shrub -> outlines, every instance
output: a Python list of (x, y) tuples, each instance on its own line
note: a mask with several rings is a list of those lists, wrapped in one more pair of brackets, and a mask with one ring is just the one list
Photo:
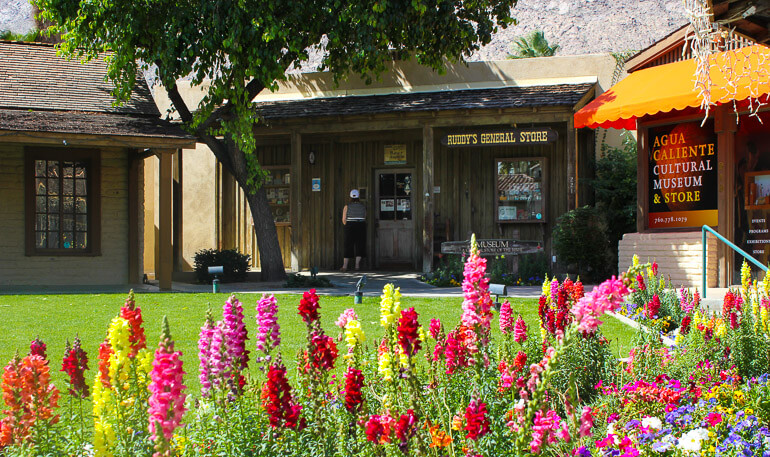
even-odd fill
[(209, 283), (213, 280), (213, 276), (208, 273), (208, 267), (213, 266), (223, 266), (224, 272), (220, 280), (223, 282), (239, 282), (245, 280), (250, 261), (250, 255), (246, 254), (242, 254), (236, 250), (227, 250), (205, 249), (198, 251), (195, 255), (194, 266), (197, 280), (201, 283)]
[(442, 257), (440, 263), (435, 270), (427, 274), (421, 276), (420, 279), (428, 284), (439, 287), (460, 286), (462, 282), (464, 266), (462, 256), (458, 255), (447, 255)]
[(533, 254), (519, 255), (519, 266), (518, 275), (524, 284), (529, 285), (538, 285), (542, 283), (545, 276), (550, 276), (550, 272), (547, 259), (545, 252), (540, 252)]
[(600, 215), (595, 207), (585, 206), (564, 213), (558, 220), (552, 235), (554, 249), (561, 262), (566, 265), (569, 271), (594, 280), (599, 280), (607, 275), (609, 268), (609, 243), (602, 224)]
[(623, 234), (636, 231), (637, 194), (637, 144), (633, 136), (627, 133), (624, 137), (622, 147), (618, 148), (612, 147), (602, 144), (601, 158), (596, 161), (596, 176), (589, 184), (595, 189), (596, 205), (605, 222), (606, 232), (612, 257), (612, 272), (616, 272), (618, 252), (618, 243)]

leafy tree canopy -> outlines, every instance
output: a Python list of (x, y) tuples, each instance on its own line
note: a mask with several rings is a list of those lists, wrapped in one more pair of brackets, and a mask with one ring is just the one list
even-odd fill
[(194, 113), (187, 115), (184, 107), (174, 105), (195, 134), (220, 133), (209, 131), (220, 122), (244, 152), (251, 152), (255, 146), (249, 132), (256, 117), (250, 110), (250, 102), (263, 88), (274, 89), (291, 65), (298, 67), (307, 57), (308, 48), (324, 42), (325, 54), (322, 65), (339, 78), (352, 71), (370, 79), (385, 69), (387, 61), (413, 56), (422, 64), (441, 70), (445, 58), (457, 61), (487, 43), (498, 26), (505, 27), (513, 22), (511, 11), (517, 0), (444, 1), (440, 0), (387, 0), (344, 2), (339, 0), (302, 1), (241, 0), (35, 0), (45, 19), (56, 25), (52, 31), (62, 34), (61, 50), (67, 55), (89, 58), (109, 51), (109, 77), (115, 85), (114, 95), (120, 101), (127, 100), (142, 64), (157, 64), (157, 77), (164, 86), (174, 89), (177, 79), (190, 76), (192, 84), (211, 83), (208, 92)]
[(553, 56), (560, 46), (556, 45), (551, 46), (545, 38), (543, 30), (535, 30), (526, 36), (517, 38), (513, 43), (512, 48), (513, 53), (508, 55), (508, 59), (514, 59), (536, 57), (542, 57)]

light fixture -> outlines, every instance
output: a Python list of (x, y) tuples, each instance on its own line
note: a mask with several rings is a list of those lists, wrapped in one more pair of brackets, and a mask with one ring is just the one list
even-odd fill
[(309, 164), (312, 165), (315, 163), (315, 153), (312, 151), (309, 152), (308, 158)]

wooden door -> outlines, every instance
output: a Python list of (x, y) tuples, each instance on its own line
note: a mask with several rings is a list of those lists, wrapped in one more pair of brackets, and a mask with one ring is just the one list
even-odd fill
[(411, 265), (413, 261), (414, 247), (414, 235), (413, 204), (415, 192), (414, 175), (412, 170), (378, 170), (375, 177), (376, 187), (376, 197), (374, 203), (376, 247), (376, 258), (378, 266), (397, 265)]

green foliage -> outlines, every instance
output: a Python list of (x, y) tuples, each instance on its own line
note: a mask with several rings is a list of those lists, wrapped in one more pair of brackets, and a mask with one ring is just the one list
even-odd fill
[(524, 284), (531, 285), (541, 285), (546, 274), (550, 276), (550, 271), (547, 257), (544, 251), (533, 254), (525, 254), (519, 256), (519, 266), (518, 275)]
[(0, 40), (7, 41), (33, 42), (39, 41), (41, 36), (40, 32), (36, 30), (23, 34), (17, 34), (7, 30), (3, 31), (0, 31)]
[(302, 288), (325, 287), (335, 287), (326, 277), (310, 276), (306, 276), (299, 273), (292, 273), (288, 275), (285, 287), (290, 288)]
[(563, 263), (568, 265), (568, 269), (577, 273), (582, 277), (594, 280), (599, 280), (607, 276), (609, 257), (609, 245), (599, 212), (595, 207), (585, 206), (564, 213), (558, 220), (552, 234), (553, 246), (559, 260)]
[(762, 331), (755, 330), (755, 320), (753, 314), (747, 310), (747, 312), (743, 312), (741, 316), (738, 328), (732, 332), (728, 332), (727, 345), (729, 349), (730, 359), (736, 366), (740, 375), (745, 378), (756, 377), (761, 375), (768, 371), (770, 364), (770, 342), (767, 335)]
[(523, 37), (519, 37), (512, 43), (512, 53), (508, 55), (508, 59), (515, 59), (535, 57), (544, 57), (553, 56), (559, 48), (559, 45), (550, 45), (546, 39), (542, 30), (535, 30), (528, 35)]
[(464, 265), (464, 259), (459, 255), (453, 255), (449, 254), (442, 257), (438, 266), (431, 272), (421, 276), (420, 279), (424, 282), (439, 287), (460, 286), (462, 282)]
[(252, 129), (258, 118), (250, 102), (263, 88), (274, 90), (290, 68), (300, 68), (312, 47), (322, 45), (325, 51), (322, 64), (337, 80), (345, 78), (349, 72), (361, 75), (368, 83), (384, 71), (393, 59), (415, 58), (420, 64), (442, 71), (446, 60), (459, 61), (490, 41), (494, 32), (513, 23), (511, 11), (517, 0), (486, 0), (437, 4), (423, 0), (393, 0), (373, 3), (326, 0), (315, 2), (289, 2), (254, 0), (204, 0), (196, 2), (168, 0), (137, 2), (133, 0), (96, 0), (85, 2), (70, 0), (35, 0), (43, 19), (55, 24), (48, 32), (62, 33), (61, 49), (65, 55), (88, 59), (108, 51), (108, 78), (114, 85), (114, 95), (120, 103), (128, 99), (140, 71), (156, 64), (158, 81), (168, 88), (174, 88), (178, 79), (188, 76), (192, 85), (209, 83), (207, 92), (190, 120), (183, 118), (187, 127), (198, 136), (225, 134), (241, 152), (251, 153), (255, 147)]
[(595, 399), (600, 392), (594, 387), (597, 383), (611, 379), (613, 372), (617, 366), (617, 360), (613, 355), (608, 341), (598, 330), (595, 334), (577, 338), (575, 342), (566, 350), (560, 371), (554, 374), (551, 383), (558, 392), (565, 392), (570, 388), (575, 388), (581, 402), (589, 403)]
[(224, 266), (224, 273), (220, 279), (223, 282), (239, 282), (244, 280), (249, 267), (250, 255), (246, 254), (242, 254), (236, 250), (226, 250), (204, 249), (195, 253), (194, 262), (194, 268), (198, 282), (203, 283), (210, 283), (214, 277), (208, 274), (208, 267), (213, 266)]
[(612, 264), (617, 266), (618, 241), (622, 238), (623, 234), (636, 231), (637, 193), (637, 142), (630, 133), (626, 132), (623, 139), (623, 146), (619, 148), (602, 145), (601, 157), (596, 163), (596, 177), (589, 182), (594, 189), (596, 198), (596, 205), (605, 221), (606, 233), (614, 260)]

